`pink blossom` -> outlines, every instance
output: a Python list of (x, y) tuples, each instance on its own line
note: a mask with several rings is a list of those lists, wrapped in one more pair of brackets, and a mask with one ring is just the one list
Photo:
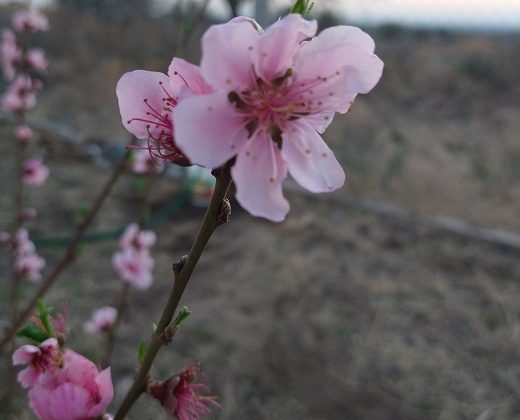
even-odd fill
[(23, 182), (28, 185), (35, 186), (39, 186), (43, 184), (47, 179), (49, 174), (49, 170), (47, 166), (43, 164), (42, 159), (38, 158), (33, 158), (25, 161), (23, 167)]
[(9, 244), (11, 241), (11, 235), (7, 232), (3, 231), (1, 232), (0, 233), (0, 244)]
[(15, 137), (19, 140), (23, 142), (27, 142), (31, 140), (33, 137), (33, 132), (31, 128), (29, 126), (25, 125), (20, 125), (15, 128)]
[(147, 230), (140, 230), (138, 224), (132, 223), (127, 226), (120, 239), (119, 242), (120, 247), (123, 249), (131, 247), (135, 247), (139, 251), (148, 251), (155, 244), (156, 240), (156, 235), (153, 231)]
[(29, 8), (15, 13), (12, 19), (12, 24), (15, 30), (19, 32), (26, 32), (47, 31), (49, 28), (49, 23), (47, 17), (35, 8)]
[(156, 173), (160, 173), (164, 168), (164, 161), (162, 160), (154, 159), (153, 154), (152, 156), (150, 152), (147, 148), (145, 149), (139, 149), (135, 150), (133, 154), (132, 167), (132, 172), (139, 174)]
[(18, 273), (22, 274), (27, 277), (30, 281), (34, 282), (38, 282), (42, 279), (41, 271), (45, 266), (46, 264), (45, 260), (36, 254), (25, 254), (19, 255), (16, 259), (15, 264), (15, 268)]
[(37, 217), (38, 213), (36, 209), (31, 207), (29, 207), (22, 210), (21, 216), (24, 221), (35, 219)]
[(36, 104), (36, 92), (41, 89), (41, 82), (34, 80), (27, 76), (23, 75), (16, 76), (8, 87), (6, 92), (2, 98), (2, 108), (7, 111), (12, 112), (19, 112), (23, 110), (27, 110), (33, 108)]
[(356, 27), (339, 26), (326, 29), (316, 36), (317, 24), (293, 14), (280, 20), (261, 33), (253, 19), (241, 17), (224, 24), (211, 26), (202, 37), (201, 75), (215, 89), (213, 94), (193, 96), (182, 101), (173, 112), (174, 132), (177, 144), (190, 161), (205, 167), (215, 168), (236, 157), (232, 172), (237, 191), (236, 197), (240, 204), (253, 215), (279, 221), (284, 219), (290, 207), (282, 192), (282, 183), (288, 173), (303, 187), (313, 192), (332, 191), (344, 185), (345, 173), (320, 135), (331, 122), (335, 112), (345, 113), (358, 93), (368, 93), (380, 79), (383, 63), (374, 53), (374, 41), (366, 34)]
[(106, 332), (110, 330), (115, 323), (117, 319), (117, 310), (114, 308), (109, 306), (105, 306), (94, 311), (91, 316), (90, 320), (84, 323), (84, 330), (91, 334), (96, 334), (102, 332)]
[(37, 346), (31, 345), (24, 345), (15, 351), (12, 357), (12, 361), (13, 365), (23, 365), (28, 364), (30, 365), (18, 373), (18, 382), (25, 388), (30, 388), (37, 382), (41, 374), (45, 373), (49, 373), (60, 367), (63, 361), (58, 342), (55, 338), (49, 338)]
[(15, 76), (18, 64), (20, 61), (22, 56), (22, 52), (17, 43), (16, 38), (13, 32), (9, 30), (4, 30), (2, 33), (0, 49), (0, 59), (2, 66), (2, 70), (4, 75), (7, 80), (12, 80)]
[(201, 94), (211, 92), (210, 88), (201, 76), (198, 67), (175, 57), (169, 66), (168, 75), (158, 72), (139, 70), (126, 73), (119, 80), (116, 90), (123, 124), (127, 130), (138, 138), (147, 140), (150, 152), (155, 156), (184, 165), (189, 164), (177, 146), (173, 136), (173, 128), (171, 116), (172, 109), (177, 105), (179, 101), (196, 93)]
[(41, 375), (39, 381), (29, 390), (29, 404), (38, 417), (43, 420), (94, 420), (103, 414), (113, 398), (113, 388), (110, 367), (100, 372), (92, 362), (81, 355), (71, 350), (66, 350), (63, 354), (63, 366), (49, 374)]
[(154, 265), (154, 261), (148, 252), (140, 252), (135, 248), (126, 248), (119, 252), (115, 253), (112, 260), (114, 267), (123, 281), (128, 283), (139, 289), (145, 290), (151, 286), (153, 279), (152, 272)]
[(149, 391), (152, 396), (159, 400), (169, 415), (174, 416), (180, 420), (197, 420), (202, 416), (210, 413), (209, 404), (219, 407), (215, 396), (202, 396), (199, 392), (209, 392), (208, 387), (202, 383), (196, 382), (200, 373), (198, 366), (193, 365), (184, 369), (175, 376), (163, 382), (159, 381), (152, 382), (149, 386)]
[(26, 60), (28, 65), (34, 70), (40, 72), (44, 72), (47, 68), (47, 61), (45, 56), (45, 52), (39, 48), (34, 48), (27, 51), (26, 56)]
[(13, 251), (15, 256), (15, 268), (16, 272), (25, 276), (32, 282), (37, 282), (41, 280), (41, 271), (46, 265), (45, 260), (36, 253), (36, 249), (33, 242), (29, 239), (29, 235), (27, 230), (23, 228), (17, 230)]
[(24, 254), (31, 253), (35, 252), (35, 247), (34, 243), (30, 240), (28, 231), (24, 228), (20, 228), (16, 231), (15, 246), (15, 253), (20, 254)]

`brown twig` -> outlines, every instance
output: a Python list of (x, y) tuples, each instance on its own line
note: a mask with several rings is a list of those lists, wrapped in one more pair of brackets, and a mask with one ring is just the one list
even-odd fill
[(221, 217), (222, 206), (231, 182), (229, 167), (216, 171), (216, 184), (214, 193), (191, 249), (183, 264), (174, 266), (175, 282), (156, 329), (150, 340), (146, 353), (132, 385), (115, 415), (114, 420), (123, 420), (135, 402), (144, 390), (150, 369), (160, 349), (165, 343), (164, 335), (165, 331), (170, 325), (182, 295), (206, 245), (215, 230), (223, 221)]
[(38, 302), (54, 284), (64, 269), (68, 267), (76, 258), (78, 249), (88, 228), (95, 218), (98, 212), (110, 193), (116, 182), (125, 169), (129, 154), (128, 150), (124, 156), (115, 168), (110, 178), (100, 193), (96, 198), (94, 204), (82, 223), (79, 224), (73, 239), (69, 244), (62, 258), (56, 265), (52, 271), (45, 279), (38, 290), (22, 312), (7, 330), (4, 336), (0, 342), (0, 350), (1, 352), (12, 339), (19, 328), (31, 314)]

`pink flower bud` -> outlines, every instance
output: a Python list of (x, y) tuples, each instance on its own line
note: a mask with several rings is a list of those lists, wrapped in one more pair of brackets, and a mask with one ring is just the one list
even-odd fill
[(23, 220), (30, 220), (35, 219), (38, 215), (38, 213), (36, 209), (32, 208), (24, 208), (26, 209), (23, 209), (21, 216), (22, 215)]
[(26, 55), (27, 62), (32, 69), (41, 72), (45, 71), (47, 67), (47, 62), (44, 51), (38, 48), (34, 48), (29, 50)]
[(15, 129), (15, 137), (19, 140), (23, 142), (27, 142), (33, 139), (33, 132), (29, 126), (25, 125), (20, 125), (22, 126), (17, 126)]
[(39, 186), (43, 184), (46, 180), (49, 174), (49, 170), (47, 166), (43, 164), (42, 159), (38, 158), (32, 158), (34, 159), (29, 159), (24, 162), (23, 171), (24, 169), (23, 179), (24, 183), (28, 185), (35, 186)]
[(84, 327), (85, 331), (91, 334), (96, 334), (102, 332), (106, 332), (110, 330), (115, 323), (117, 319), (117, 310), (114, 308), (109, 306), (105, 306), (94, 311), (91, 316), (90, 320), (84, 323)]

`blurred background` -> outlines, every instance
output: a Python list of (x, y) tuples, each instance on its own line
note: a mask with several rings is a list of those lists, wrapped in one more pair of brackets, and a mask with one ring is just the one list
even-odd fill
[[(376, 52), (385, 63), (383, 78), (370, 95), (358, 97), (350, 113), (337, 116), (325, 136), (347, 171), (348, 185), (331, 195), (308, 195), (289, 182), (287, 195), (293, 209), (284, 223), (275, 224), (250, 216), (234, 204), (231, 222), (216, 232), (182, 300), (194, 311), (170, 347), (161, 353), (153, 373), (162, 378), (191, 362), (200, 362), (223, 406), (208, 418), (290, 420), (390, 419), (520, 419), (520, 59), (520, 0), (318, 0), (309, 17), (317, 19), (321, 28), (340, 24), (359, 25), (376, 40)], [(68, 235), (82, 205), (87, 205), (110, 174), (110, 166), (123, 152), (129, 137), (121, 125), (115, 93), (116, 82), (125, 71), (143, 69), (165, 72), (174, 54), (198, 64), (201, 35), (208, 26), (240, 14), (251, 15), (266, 25), (288, 12), (290, 1), (234, 0), (59, 0), (34, 2), (48, 13), (52, 30), (34, 39), (48, 53), (49, 65), (38, 105), (29, 118), (40, 131), (38, 147), (44, 152), (52, 173), (45, 186), (26, 197), (41, 215), (29, 228), (50, 267), (64, 251), (56, 237)], [(136, 347), (157, 319), (169, 289), (171, 264), (188, 251), (203, 212), (186, 197), (185, 186), (177, 175), (155, 177), (149, 198), (153, 215), (173, 206), (173, 210), (154, 227), (160, 239), (153, 252), (156, 259), (155, 284), (148, 292), (131, 292), (129, 311), (123, 321), (112, 367), (118, 400), (130, 384), (136, 364)], [(95, 359), (100, 357), (101, 339), (83, 336), (81, 325), (96, 307), (115, 303), (121, 287), (110, 261), (118, 243), (115, 237), (86, 244), (78, 261), (68, 270), (46, 300), (54, 306), (66, 301), (70, 305), (71, 346)], [(138, 175), (129, 173), (121, 180), (91, 232), (111, 232), (136, 219)], [(9, 126), (3, 119), (1, 151), (0, 231), (9, 224), (12, 141)], [(154, 402), (142, 397), (129, 419), (161, 418)], [(0, 26), (8, 26), (10, 15), (21, 3), (0, 2)], [(20, 400), (20, 419), (29, 418)]]

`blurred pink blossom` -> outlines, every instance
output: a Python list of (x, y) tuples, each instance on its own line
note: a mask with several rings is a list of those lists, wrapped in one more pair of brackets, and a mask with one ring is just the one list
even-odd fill
[(15, 128), (15, 137), (19, 140), (25, 142), (30, 141), (33, 137), (33, 132), (31, 128), (29, 126), (25, 125), (20, 125)]
[(30, 254), (24, 254), (17, 256), (15, 263), (15, 268), (18, 273), (22, 274), (27, 277), (27, 279), (33, 282), (38, 282), (42, 279), (41, 270), (45, 267), (46, 263), (45, 260), (36, 254), (32, 253)]
[(84, 330), (91, 334), (96, 334), (102, 332), (106, 332), (110, 330), (115, 323), (117, 319), (117, 311), (114, 307), (106, 306), (98, 309), (93, 312), (91, 316), (90, 320), (84, 323)]
[(37, 209), (30, 207), (23, 209), (21, 215), (23, 220), (25, 221), (35, 219), (38, 215)]
[(192, 163), (215, 169), (236, 156), (232, 172), (237, 191), (236, 198), (243, 207), (252, 214), (275, 221), (283, 221), (290, 207), (282, 192), (282, 183), (288, 173), (303, 187), (312, 192), (331, 192), (344, 184), (345, 174), (332, 152), (320, 136), (331, 122), (335, 112), (345, 113), (358, 93), (368, 93), (375, 85), (382, 75), (383, 63), (374, 53), (374, 43), (371, 37), (358, 28), (347, 26), (329, 27), (316, 36), (317, 26), (316, 21), (307, 21), (294, 13), (279, 20), (263, 32), (254, 20), (243, 17), (236, 18), (227, 23), (210, 27), (202, 37), (201, 75), (214, 88), (214, 93), (186, 98), (173, 110), (173, 124), (176, 143)]
[(93, 420), (102, 416), (113, 397), (113, 388), (110, 367), (100, 372), (92, 362), (76, 352), (66, 349), (63, 354), (63, 366), (48, 374), (43, 374), (29, 392), (29, 404), (38, 417), (43, 420)]
[(139, 174), (156, 173), (160, 173), (164, 168), (164, 161), (159, 159), (155, 159), (147, 148), (145, 149), (136, 149), (133, 154), (132, 167), (132, 172)]
[(44, 72), (47, 68), (47, 62), (46, 58), (45, 53), (42, 49), (38, 48), (34, 48), (27, 51), (26, 56), (26, 60), (29, 66), (34, 70), (40, 72)]
[(149, 386), (149, 391), (152, 396), (158, 400), (170, 416), (174, 416), (180, 420), (197, 420), (202, 416), (210, 412), (208, 405), (219, 407), (215, 396), (204, 396), (199, 394), (202, 392), (209, 392), (209, 388), (205, 385), (197, 381), (200, 372), (198, 365), (193, 365), (184, 369), (175, 376), (163, 382), (159, 381), (152, 382)]
[(15, 351), (12, 357), (12, 361), (13, 365), (23, 365), (28, 364), (30, 365), (18, 373), (18, 382), (25, 388), (30, 388), (37, 382), (41, 374), (46, 373), (50, 373), (61, 366), (63, 361), (62, 355), (56, 338), (49, 338), (37, 346), (33, 345), (24, 345)]
[(33, 108), (36, 104), (36, 92), (41, 89), (41, 82), (37, 80), (34, 80), (27, 76), (23, 75), (20, 75), (15, 77), (8, 87), (6, 92), (2, 98), (2, 108), (7, 111), (12, 112), (19, 112)]
[(32, 7), (20, 11), (14, 14), (12, 20), (12, 24), (14, 29), (19, 32), (27, 32), (46, 31), (49, 29), (49, 25), (48, 18), (38, 10)]
[(156, 240), (156, 235), (153, 231), (147, 230), (140, 230), (137, 223), (132, 223), (127, 226), (120, 239), (119, 242), (120, 247), (124, 249), (131, 247), (135, 248), (139, 251), (144, 251), (148, 252), (151, 247), (155, 244)]
[(22, 52), (19, 47), (17, 43), (16, 38), (14, 34), (11, 30), (4, 30), (1, 37), (0, 54), (0, 60), (4, 77), (8, 80), (12, 80), (15, 76), (18, 64), (20, 61), (22, 56)]
[(42, 159), (38, 158), (33, 158), (25, 161), (23, 167), (23, 182), (28, 185), (35, 186), (39, 186), (43, 184), (47, 179), (49, 174), (49, 170), (47, 166), (43, 164)]
[(150, 256), (148, 252), (140, 252), (134, 248), (125, 248), (122, 251), (115, 253), (112, 259), (113, 266), (123, 281), (128, 283), (138, 289), (144, 290), (150, 287), (153, 281), (152, 271), (154, 266), (154, 259)]
[(33, 282), (37, 282), (41, 280), (41, 271), (46, 265), (45, 260), (36, 253), (36, 249), (34, 243), (29, 239), (29, 235), (27, 230), (23, 228), (19, 228), (16, 233), (13, 250), (15, 257), (15, 268), (16, 272), (27, 277), (27, 279)]
[(200, 75), (199, 68), (181, 59), (174, 58), (169, 66), (168, 75), (158, 72), (138, 70), (123, 74), (118, 82), (116, 90), (123, 124), (128, 131), (140, 139), (148, 140), (148, 148), (153, 155), (184, 165), (190, 164), (176, 145), (173, 135), (171, 112), (179, 101), (196, 93), (201, 94), (209, 93), (211, 89)]

